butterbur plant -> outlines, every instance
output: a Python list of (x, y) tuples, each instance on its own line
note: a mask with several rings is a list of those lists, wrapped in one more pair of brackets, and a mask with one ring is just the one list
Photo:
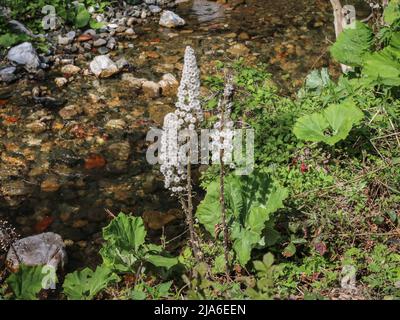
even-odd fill
[(230, 163), (231, 168), (235, 166), (232, 161), (233, 143), (234, 132), (233, 128), (234, 124), (231, 118), (231, 113), (234, 91), (234, 87), (232, 83), (232, 76), (227, 76), (226, 85), (224, 89), (223, 97), (219, 100), (218, 107), (218, 120), (214, 125), (214, 129), (212, 136), (213, 163), (217, 162), (220, 166), (220, 195), (221, 223), (223, 234), (225, 266), (227, 276), (229, 273), (229, 232), (227, 223), (224, 191), (225, 183), (225, 164)]
[[(193, 252), (198, 262), (201, 256), (197, 236), (194, 228), (193, 213), (193, 201), (192, 178), (191, 167), (192, 159), (197, 159), (198, 149), (191, 145), (192, 137), (196, 134), (196, 126), (203, 120), (203, 115), (200, 100), (200, 75), (194, 51), (191, 47), (186, 47), (182, 77), (178, 91), (178, 99), (175, 113), (168, 114), (165, 118), (161, 143), (160, 157), (161, 165), (160, 169), (165, 178), (165, 187), (178, 197), (185, 213), (190, 235), (190, 241)], [(188, 138), (190, 142), (185, 144)]]

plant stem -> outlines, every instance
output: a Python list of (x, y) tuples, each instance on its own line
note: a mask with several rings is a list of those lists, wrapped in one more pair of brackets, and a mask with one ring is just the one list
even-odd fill
[(220, 166), (221, 164), (220, 173), (220, 203), (221, 211), (222, 225), (223, 233), (224, 249), (225, 265), (225, 269), (227, 277), (229, 277), (229, 235), (228, 228), (226, 220), (226, 211), (225, 202), (224, 189), (225, 171), (223, 158), (224, 156), (224, 151), (222, 148), (220, 151)]
[(190, 164), (191, 156), (191, 151), (190, 148), (188, 153), (187, 176), (187, 205), (184, 205), (184, 209), (186, 212), (186, 216), (187, 224), (189, 229), (191, 246), (195, 257), (197, 262), (201, 262), (201, 256), (196, 233), (194, 228), (193, 209), (192, 191), (191, 162)]

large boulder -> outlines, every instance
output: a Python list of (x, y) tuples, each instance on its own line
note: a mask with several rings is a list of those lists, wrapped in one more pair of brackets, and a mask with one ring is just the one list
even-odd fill
[(115, 62), (114, 62), (106, 55), (99, 55), (101, 56), (96, 56), (92, 62), (90, 64), (90, 68), (92, 73), (101, 78), (107, 78), (119, 72), (120, 70)]
[(164, 10), (160, 18), (159, 24), (162, 26), (170, 28), (174, 28), (178, 27), (183, 26), (186, 24), (185, 20), (173, 12), (168, 10)]
[(18, 271), (21, 264), (30, 266), (49, 265), (55, 268), (63, 268), (67, 261), (67, 256), (64, 243), (60, 235), (50, 232), (28, 237), (15, 241), (9, 251), (8, 251), (6, 264), (9, 269), (14, 272)]
[(34, 72), (38, 69), (40, 65), (40, 61), (35, 49), (33, 48), (32, 44), (28, 42), (25, 42), (21, 44), (14, 47), (9, 50), (7, 57), (10, 61), (24, 66), (26, 70), (30, 72)]

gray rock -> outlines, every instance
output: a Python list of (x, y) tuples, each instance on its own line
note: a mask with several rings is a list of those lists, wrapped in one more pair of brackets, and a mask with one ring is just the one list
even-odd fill
[(116, 62), (116, 64), (119, 69), (123, 69), (125, 67), (129, 66), (129, 62), (123, 57), (119, 59)]
[(92, 62), (90, 64), (90, 68), (91, 72), (95, 74), (98, 77), (102, 78), (106, 78), (111, 76), (119, 72), (119, 68), (118, 67), (108, 56), (104, 55), (99, 55), (101, 56), (96, 56)]
[(97, 49), (98, 53), (102, 55), (104, 55), (108, 53), (109, 51), (109, 49), (105, 47), (101, 47)]
[(104, 39), (100, 38), (93, 42), (93, 46), (98, 47), (100, 47), (106, 44), (108, 42)]
[(35, 49), (33, 48), (32, 44), (28, 42), (25, 42), (21, 44), (14, 47), (9, 50), (7, 57), (10, 61), (24, 66), (28, 72), (33, 72), (37, 71), (37, 70), (40, 65), (40, 61)]
[(56, 269), (60, 267), (63, 268), (67, 261), (67, 256), (64, 243), (60, 235), (50, 232), (24, 238), (16, 241), (13, 244), (13, 248), (10, 249), (7, 255), (7, 267), (14, 272), (18, 270), (21, 264), (30, 266), (49, 265)]
[(63, 45), (63, 46), (67, 45), (71, 43), (71, 40), (67, 37), (62, 37), (60, 34), (58, 37), (58, 43), (59, 45)]
[(72, 41), (73, 41), (76, 36), (76, 32), (75, 31), (71, 31), (67, 33), (66, 36), (66, 37)]
[(15, 71), (16, 73), (16, 67), (12, 66), (8, 66), (1, 69), (0, 70), (0, 81), (9, 82), (11, 82), (15, 80), (16, 78)]
[(168, 10), (164, 10), (160, 18), (159, 24), (162, 26), (170, 28), (173, 28), (183, 26), (186, 24), (185, 20), (173, 12)]
[(162, 10), (159, 6), (153, 5), (149, 5), (149, 9), (151, 13), (155, 14), (161, 12)]
[(107, 45), (106, 47), (111, 50), (113, 50), (116, 46), (116, 42), (115, 38), (111, 37), (108, 41)]

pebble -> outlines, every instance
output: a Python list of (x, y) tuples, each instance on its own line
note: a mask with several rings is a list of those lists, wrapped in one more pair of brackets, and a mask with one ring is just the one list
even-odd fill
[(59, 113), (60, 117), (64, 119), (64, 120), (68, 120), (73, 118), (78, 115), (82, 113), (82, 107), (78, 105), (68, 105), (60, 110)]
[(70, 64), (66, 65), (64, 65), (61, 69), (61, 71), (63, 74), (74, 75), (80, 72), (81, 70), (82, 69), (74, 65)]
[(113, 120), (109, 120), (105, 125), (105, 128), (109, 130), (124, 130), (126, 126), (126, 122), (122, 119), (111, 119)]
[(118, 142), (120, 143), (115, 143), (110, 145), (108, 148), (109, 153), (110, 153), (115, 160), (127, 161), (129, 157), (131, 152), (131, 148), (129, 142)]
[(68, 81), (66, 78), (62, 77), (58, 77), (56, 78), (55, 79), (55, 84), (58, 85), (56, 86), (60, 88), (62, 87), (69, 82)]
[(160, 96), (161, 90), (160, 84), (153, 81), (149, 81), (147, 80), (143, 82), (142, 87), (143, 92), (146, 97), (151, 98), (156, 98)]

